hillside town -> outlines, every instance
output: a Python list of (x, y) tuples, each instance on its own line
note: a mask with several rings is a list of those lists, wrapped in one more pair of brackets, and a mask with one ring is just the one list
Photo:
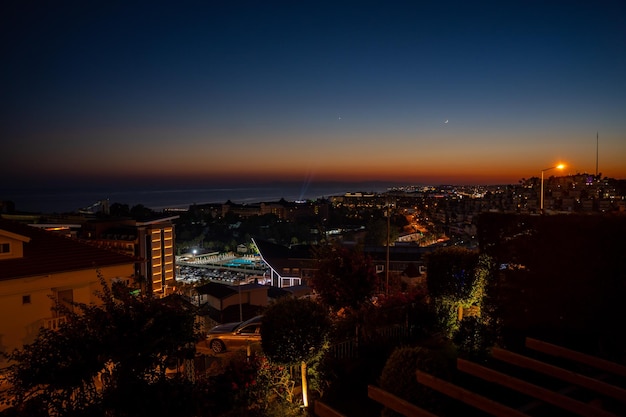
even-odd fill
[[(163, 388), (174, 394), (178, 383), (194, 385), (187, 416), (298, 415), (303, 407), (314, 416), (380, 415), (384, 408), (411, 415), (419, 409), (441, 416), (472, 412), (477, 404), (450, 390), (477, 390), (471, 396), (487, 396), (488, 389), (470, 384), (457, 375), (458, 370), (486, 364), (501, 371), (494, 353), (532, 356), (526, 349), (562, 349), (579, 353), (579, 362), (561, 372), (577, 373), (601, 357), (617, 375), (626, 365), (626, 343), (618, 322), (618, 300), (625, 295), (626, 272), (622, 260), (626, 217), (626, 181), (579, 173), (572, 176), (522, 179), (518, 184), (498, 186), (423, 186), (390, 188), (386, 193), (358, 191), (311, 201), (281, 201), (251, 203), (191, 204), (187, 210), (155, 210), (106, 201), (93, 210), (68, 213), (26, 213), (7, 200), (0, 203), (0, 286), (1, 416), (28, 415), (30, 404), (22, 395), (36, 395), (22, 375), (29, 369), (25, 359), (65, 332), (81, 340), (77, 331), (92, 314), (120, 314), (121, 322), (99, 323), (100, 332), (122, 344), (160, 333), (177, 349), (152, 350), (150, 366), (163, 366)], [(304, 359), (287, 361), (285, 351), (274, 352), (273, 340), (287, 335), (272, 333), (272, 316), (282, 327), (285, 314), (275, 313), (287, 300), (299, 300), (322, 308), (305, 314), (321, 314), (332, 324), (311, 351), (309, 370), (295, 370)], [(92, 386), (96, 392), (120, 395), (109, 379), (141, 355), (143, 347), (128, 345), (138, 357), (126, 357), (124, 351), (99, 350), (98, 358), (109, 358), (75, 380), (83, 381), (69, 390), (74, 401), (79, 390)], [(623, 378), (610, 376), (603, 387), (571, 398), (598, 415), (625, 415)], [(568, 409), (568, 400), (546, 394), (534, 399), (521, 389), (517, 394), (494, 399), (502, 410), (544, 412)], [(119, 336), (124, 316), (145, 309), (141, 333)], [(42, 398), (60, 389), (45, 372), (61, 372), (52, 363), (41, 369)], [(407, 377), (400, 368), (411, 354), (426, 362)], [(241, 386), (261, 378), (262, 366), (272, 366), (262, 389)], [(428, 364), (442, 359), (454, 361), (445, 371)], [(501, 374), (491, 379), (504, 388), (513, 375)], [(170, 327), (175, 323), (190, 323), (188, 334)], [(104, 397), (94, 394), (84, 401), (101, 405)], [(421, 397), (402, 391), (403, 384), (411, 385)], [(447, 405), (442, 396), (451, 394), (459, 404)], [(154, 387), (154, 380), (140, 378), (136, 383)], [(279, 398), (262, 396), (279, 389)], [(87, 405), (70, 402), (77, 411)], [(304, 337), (315, 339), (312, 327)], [(222, 378), (231, 382), (230, 389), (223, 386)], [(428, 378), (444, 378), (445, 385)], [(480, 409), (493, 411), (493, 404)], [(546, 367), (556, 366), (546, 358)]]

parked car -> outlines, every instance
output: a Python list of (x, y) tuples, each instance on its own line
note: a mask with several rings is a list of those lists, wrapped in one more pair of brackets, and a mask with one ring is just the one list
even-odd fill
[(226, 350), (232, 350), (245, 347), (250, 344), (261, 342), (261, 326), (262, 316), (256, 316), (246, 321), (222, 324), (214, 327), (208, 332), (206, 340), (208, 346), (216, 353), (220, 353)]

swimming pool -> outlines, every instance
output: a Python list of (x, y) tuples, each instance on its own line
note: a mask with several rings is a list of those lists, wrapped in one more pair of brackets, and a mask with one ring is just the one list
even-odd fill
[(235, 258), (224, 264), (224, 266), (231, 267), (237, 267), (252, 266), (256, 265), (256, 262), (252, 260), (244, 258)]

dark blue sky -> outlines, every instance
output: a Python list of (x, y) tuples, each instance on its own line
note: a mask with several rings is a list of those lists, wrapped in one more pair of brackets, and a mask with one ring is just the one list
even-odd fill
[(37, 182), (53, 178), (102, 177), (217, 181), (223, 179), (282, 179), (393, 180), (413, 182), (498, 183), (538, 175), (540, 170), (563, 160), (567, 173), (595, 172), (596, 132), (600, 135), (600, 171), (607, 176), (626, 178), (626, 3), (618, 1), (430, 2), (331, 2), (309, 1), (279, 2), (59, 2), (18, 2), (2, 6), (2, 94), (0, 135), (7, 147), (0, 157), (1, 187), (16, 180), (8, 171), (20, 170), (28, 181)]

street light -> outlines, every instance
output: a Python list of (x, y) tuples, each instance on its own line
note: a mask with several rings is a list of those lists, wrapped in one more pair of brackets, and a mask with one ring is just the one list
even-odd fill
[(386, 263), (385, 267), (386, 285), (386, 296), (390, 295), (389, 294), (389, 270), (390, 254), (389, 250), (390, 240), (390, 211), (389, 202), (387, 201), (387, 219), (386, 242)]
[(541, 182), (540, 203), (540, 211), (542, 215), (544, 212), (544, 172), (554, 169), (563, 169), (565, 165), (563, 164), (559, 164), (559, 165), (551, 167), (541, 170)]
[(386, 263), (385, 267), (386, 285), (386, 295), (389, 296), (389, 275), (390, 253), (390, 218), (391, 214), (390, 212), (391, 204), (387, 196), (386, 202), (387, 210), (386, 214), (387, 220), (387, 225), (386, 248)]

